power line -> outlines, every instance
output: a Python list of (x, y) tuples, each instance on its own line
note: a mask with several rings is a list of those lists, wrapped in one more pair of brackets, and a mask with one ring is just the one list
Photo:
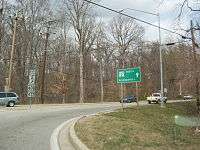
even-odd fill
[[(101, 5), (97, 3), (87, 0), (84, 0), (84, 1), (92, 4), (97, 6), (108, 10), (119, 14), (127, 17), (138, 21), (149, 25), (154, 27), (158, 28), (160, 27), (151, 23), (135, 17), (131, 16), (120, 11), (115, 10), (111, 8), (107, 7), (103, 5)], [(174, 34), (178, 35), (182, 37), (186, 37), (182, 35), (181, 34), (171, 30), (161, 27), (159, 28), (166, 31), (167, 31)]]

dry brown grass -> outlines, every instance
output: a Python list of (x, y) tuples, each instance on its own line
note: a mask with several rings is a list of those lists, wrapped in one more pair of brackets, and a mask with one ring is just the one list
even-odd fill
[[(88, 118), (85, 118), (78, 122), (75, 127), (77, 134), (81, 139), (90, 149), (95, 150), (130, 150), (134, 149), (139, 150), (169, 150), (171, 149), (176, 150), (180, 150), (184, 149), (189, 150), (198, 150), (200, 146), (200, 135), (194, 135), (192, 128), (179, 127), (174, 124), (174, 115), (187, 115), (192, 113), (187, 111), (188, 104), (183, 103), (183, 104), (178, 103), (176, 104), (168, 104), (167, 108), (163, 109), (156, 105), (153, 105), (149, 107), (144, 106), (139, 108), (140, 109), (130, 108), (126, 109), (124, 113), (120, 111), (107, 114), (99, 115)], [(194, 107), (193, 103), (188, 105), (191, 107)]]

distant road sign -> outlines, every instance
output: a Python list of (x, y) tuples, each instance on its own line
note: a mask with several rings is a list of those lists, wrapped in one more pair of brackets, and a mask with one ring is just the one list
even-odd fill
[(117, 71), (117, 83), (122, 83), (120, 84), (124, 83), (128, 83), (141, 82), (141, 68), (139, 67), (135, 67), (135, 68), (119, 69)]
[(27, 96), (30, 97), (35, 97), (35, 81), (36, 71), (37, 70), (33, 69), (31, 70), (30, 71), (29, 77), (28, 90), (27, 88), (28, 92), (27, 90)]
[(164, 88), (164, 93), (168, 93), (168, 89), (166, 88)]

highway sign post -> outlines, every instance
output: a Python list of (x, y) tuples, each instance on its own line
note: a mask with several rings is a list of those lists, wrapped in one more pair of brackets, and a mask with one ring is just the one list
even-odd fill
[[(118, 69), (117, 72), (117, 83), (123, 85), (121, 84), (132, 83), (136, 83), (136, 87), (137, 101), (137, 105), (139, 105), (138, 100), (138, 82), (141, 82), (141, 76), (142, 76), (141, 72), (141, 68), (139, 67), (134, 67), (136, 68), (132, 68)], [(123, 100), (121, 102), (122, 104), (122, 109), (123, 107)], [(122, 95), (122, 100), (123, 98), (123, 97)]]

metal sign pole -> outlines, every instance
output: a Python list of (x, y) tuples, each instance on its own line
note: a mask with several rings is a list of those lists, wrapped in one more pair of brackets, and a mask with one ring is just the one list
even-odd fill
[(124, 111), (123, 100), (123, 84), (121, 82), (121, 90), (120, 88), (121, 92), (121, 99), (122, 111)]
[(27, 95), (29, 99), (29, 107), (31, 110), (32, 104), (32, 99), (35, 95), (35, 84), (36, 72), (35, 67), (32, 67), (29, 74), (29, 80), (28, 84)]
[(29, 100), (29, 107), (31, 110), (32, 102), (32, 97), (30, 97)]
[(138, 82), (136, 82), (136, 94), (137, 102), (137, 106), (139, 106), (139, 98), (138, 95), (139, 97), (138, 90)]

